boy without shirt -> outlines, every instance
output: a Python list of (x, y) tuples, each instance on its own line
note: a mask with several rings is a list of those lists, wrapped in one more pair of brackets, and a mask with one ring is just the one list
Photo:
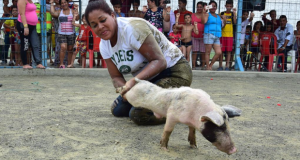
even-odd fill
[(192, 32), (193, 30), (195, 34), (199, 34), (199, 32), (197, 26), (197, 22), (195, 22), (193, 26), (191, 23), (191, 15), (189, 14), (185, 14), (184, 16), (185, 20), (185, 24), (181, 24), (181, 25), (178, 24), (179, 22), (180, 13), (178, 13), (176, 14), (176, 18), (175, 27), (178, 28), (182, 28), (181, 37), (181, 44), (182, 50), (184, 55), (188, 62), (189, 60), (190, 62), (190, 52), (192, 48)]

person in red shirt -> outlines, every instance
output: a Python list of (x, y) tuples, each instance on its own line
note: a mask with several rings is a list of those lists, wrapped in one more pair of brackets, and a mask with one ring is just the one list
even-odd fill
[(169, 35), (169, 40), (178, 47), (181, 51), (182, 53), (181, 41), (180, 43), (181, 35), (178, 31), (179, 30), (175, 27), (175, 23), (172, 27), (173, 33), (172, 31)]
[[(179, 5), (179, 9), (174, 11), (174, 15), (177, 15), (175, 14), (180, 13), (179, 22), (179, 24), (185, 24), (185, 17), (183, 17), (187, 14), (193, 15), (192, 14), (192, 12), (191, 12), (187, 10), (186, 11), (187, 0), (179, 0), (178, 5)], [(180, 31), (181, 33), (181, 30)]]
[(74, 61), (77, 54), (79, 52), (81, 55), (82, 68), (85, 68), (86, 64), (86, 57), (87, 47), (88, 31), (91, 30), (90, 26), (88, 26), (86, 22), (85, 16), (83, 13), (82, 17), (82, 20), (83, 24), (76, 24), (75, 21), (76, 16), (77, 18), (78, 12), (76, 12), (73, 19), (72, 24), (73, 25), (80, 28), (78, 38), (77, 36), (76, 43), (76, 47), (75, 45), (76, 50), (77, 51), (73, 52), (71, 63), (71, 64), (66, 67), (69, 68), (75, 68), (74, 65)]
[(125, 17), (128, 17), (128, 12), (130, 11), (131, 5), (134, 1), (132, 0), (121, 0), (122, 4), (121, 12), (125, 14)]
[[(265, 12), (262, 16), (262, 21), (263, 19), (264, 24), (271, 23), (273, 24), (273, 28), (271, 32), (274, 33), (277, 28), (280, 27), (280, 19), (276, 19), (277, 13), (276, 15), (276, 10), (271, 10), (270, 12), (266, 13)], [(271, 20), (267, 19), (266, 16), (267, 15), (269, 14), (271, 18)]]

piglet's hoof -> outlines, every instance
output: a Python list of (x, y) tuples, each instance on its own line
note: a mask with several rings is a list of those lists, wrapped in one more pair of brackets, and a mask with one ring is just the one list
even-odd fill
[(161, 147), (161, 150), (166, 152), (170, 152), (169, 151), (166, 147)]
[(190, 145), (190, 148), (193, 149), (197, 149), (198, 148), (197, 145)]

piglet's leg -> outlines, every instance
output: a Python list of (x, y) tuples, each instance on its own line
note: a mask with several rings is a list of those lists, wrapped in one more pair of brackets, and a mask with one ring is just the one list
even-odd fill
[(193, 148), (197, 148), (196, 139), (195, 128), (194, 127), (190, 127), (189, 125), (189, 131), (188, 140), (190, 143), (190, 147)]
[(169, 119), (168, 115), (166, 121), (164, 128), (163, 134), (160, 142), (161, 146), (161, 149), (167, 151), (168, 144), (169, 138), (177, 122), (176, 122), (170, 117)]

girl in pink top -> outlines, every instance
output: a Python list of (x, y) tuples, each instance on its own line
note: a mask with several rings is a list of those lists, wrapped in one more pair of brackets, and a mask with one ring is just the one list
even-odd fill
[(41, 54), (40, 41), (36, 31), (36, 25), (38, 22), (38, 18), (36, 12), (36, 7), (32, 0), (19, 0), (17, 3), (19, 13), (18, 18), (17, 25), (17, 29), (19, 33), (21, 42), (21, 45), (20, 52), (23, 65), (23, 68), (33, 68), (27, 62), (27, 51), (29, 48), (29, 43), (31, 45), (34, 60), (38, 66), (35, 67), (44, 69), (45, 67), (40, 63), (42, 63)]
[(193, 43), (192, 50), (193, 51), (192, 58), (192, 68), (195, 69), (196, 67), (196, 61), (198, 53), (199, 52), (200, 52), (201, 68), (204, 68), (205, 62), (205, 47), (203, 39), (204, 28), (204, 24), (201, 23), (201, 15), (203, 11), (203, 6), (205, 5), (207, 5), (203, 3), (205, 2), (198, 2), (197, 5), (197, 12), (192, 14), (192, 22), (190, 23), (194, 24), (194, 22), (197, 22), (197, 26), (198, 28), (199, 34), (192, 33), (192, 45)]

